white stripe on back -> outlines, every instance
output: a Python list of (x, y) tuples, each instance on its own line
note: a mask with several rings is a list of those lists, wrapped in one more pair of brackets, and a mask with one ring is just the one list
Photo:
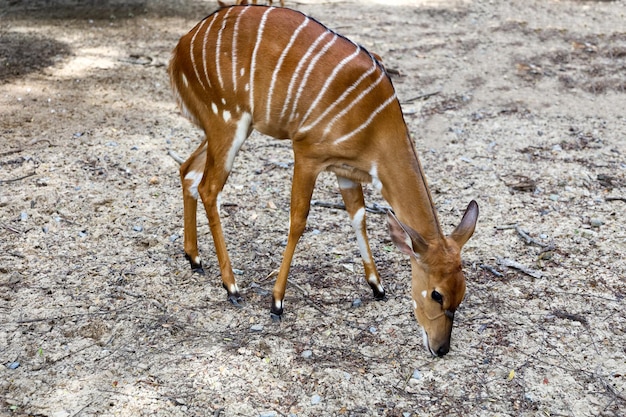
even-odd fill
[(287, 54), (293, 45), (300, 32), (307, 26), (310, 20), (307, 16), (294, 32), (291, 37), (287, 46), (283, 50), (275, 67), (272, 75), (267, 102), (266, 111), (266, 123), (270, 124), (271, 103), (276, 82), (278, 73), (280, 70)]
[(237, 90), (237, 60), (238, 62), (237, 49), (236, 51), (237, 46), (236, 42), (238, 37), (239, 27), (240, 20), (242, 16), (249, 8), (245, 7), (239, 14), (235, 23), (233, 33), (232, 44), (231, 48), (232, 54), (232, 75), (233, 91), (236, 92)]
[(300, 60), (296, 69), (293, 73), (288, 89), (286, 98), (283, 104), (283, 108), (279, 119), (281, 122), (286, 113), (288, 104), (291, 100), (292, 92), (295, 83), (303, 66), (309, 58), (312, 53), (317, 47), (318, 45), (327, 35), (331, 33), (331, 32), (327, 30), (321, 34), (309, 48)]
[(295, 98), (293, 103), (292, 108), (291, 114), (289, 118), (291, 120), (294, 118), (299, 100), (306, 85), (308, 79), (320, 58), (331, 48), (336, 41), (339, 35), (334, 34), (332, 39), (312, 58), (307, 68), (301, 81)]
[(386, 107), (397, 99), (395, 92), (387, 100), (377, 107), (363, 123), (358, 127), (351, 132), (336, 139), (333, 143), (336, 145), (349, 139), (367, 127), (377, 115), (383, 111)]
[(250, 98), (250, 110), (253, 115), (254, 113), (254, 79), (256, 62), (256, 58), (262, 37), (265, 24), (267, 19), (267, 15), (275, 8), (269, 7), (264, 13), (261, 19), (258, 30), (257, 35), (256, 42), (253, 51), (251, 59), (250, 68), (250, 90), (249, 94)]
[(202, 22), (198, 28), (198, 29), (191, 38), (189, 50), (190, 54), (190, 59), (196, 76), (199, 82), (203, 89), (207, 90), (207, 88), (204, 84), (200, 76), (195, 60), (194, 53), (193, 53), (195, 41), (196, 37), (203, 27), (204, 25), (208, 20), (208, 18)]
[(360, 101), (375, 88), (379, 85), (386, 75), (383, 71), (380, 71), (379, 77), (364, 90), (347, 106), (340, 112), (336, 114), (326, 127), (324, 131), (324, 136), (326, 136), (330, 131), (335, 123), (342, 117), (346, 114)]
[[(356, 44), (356, 49), (354, 53), (346, 57), (336, 66), (331, 74), (327, 79), (324, 84), (322, 88), (315, 99), (310, 106), (308, 111), (302, 118), (302, 123), (306, 122), (307, 119), (317, 106), (322, 98), (326, 93), (330, 85), (334, 80), (341, 69), (357, 56), (358, 56), (361, 51), (360, 47)], [(299, 129), (300, 133), (306, 131), (312, 128), (314, 125), (309, 125)]]
[(203, 41), (202, 57), (204, 73), (209, 87), (211, 87), (211, 83), (209, 77), (207, 66), (207, 53), (206, 55), (207, 48), (208, 36), (212, 26), (216, 19), (214, 17), (213, 19), (207, 28)]
[(377, 68), (377, 64), (373, 60), (373, 65), (365, 72), (361, 76), (360, 78), (347, 89), (343, 92), (341, 96), (330, 106), (314, 121), (310, 124), (302, 128), (302, 130), (307, 131), (311, 129), (315, 126), (329, 114), (334, 110), (336, 106), (340, 104), (346, 97), (358, 88), (360, 84), (370, 76)]
[(229, 7), (225, 14), (222, 18), (222, 25), (218, 32), (218, 36), (217, 36), (215, 56), (216, 70), (220, 87), (223, 88), (223, 80), (221, 72), (220, 62), (221, 42), (223, 32), (226, 26), (228, 16), (233, 9)]

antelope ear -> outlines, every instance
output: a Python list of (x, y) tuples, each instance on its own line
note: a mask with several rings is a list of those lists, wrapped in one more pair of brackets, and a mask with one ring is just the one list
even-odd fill
[(388, 211), (388, 221), (391, 237), (393, 242), (400, 250), (403, 253), (414, 256), (417, 254), (425, 253), (428, 248), (428, 245), (418, 232), (399, 221), (395, 215), (390, 211)]
[(478, 204), (473, 199), (469, 204), (464, 214), (460, 223), (451, 234), (450, 237), (461, 247), (468, 241), (473, 234), (475, 230), (476, 223), (478, 218), (479, 211)]

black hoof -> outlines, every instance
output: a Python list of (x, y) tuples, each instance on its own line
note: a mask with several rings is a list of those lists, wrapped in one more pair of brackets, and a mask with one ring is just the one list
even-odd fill
[(379, 301), (383, 301), (387, 300), (385, 291), (383, 290), (382, 292), (377, 289), (378, 288), (373, 288), (373, 295), (375, 300)]
[(205, 272), (201, 263), (197, 263), (193, 261), (191, 257), (187, 254), (185, 254), (185, 257), (189, 262), (193, 273), (197, 273), (204, 276)]
[(270, 316), (273, 322), (280, 322), (283, 314), (283, 305), (282, 301), (280, 302), (276, 302), (273, 297), (270, 309)]
[(229, 294), (228, 297), (228, 301), (229, 301), (235, 306), (239, 308), (243, 308), (245, 304), (244, 300), (242, 296), (238, 294)]

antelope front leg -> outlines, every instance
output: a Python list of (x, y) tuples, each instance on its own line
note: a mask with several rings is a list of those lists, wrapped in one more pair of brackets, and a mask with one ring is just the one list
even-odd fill
[(383, 287), (373, 259), (366, 230), (365, 207), (363, 191), (361, 184), (346, 178), (338, 176), (338, 184), (355, 232), (359, 249), (364, 267), (366, 280), (371, 288), (375, 299), (380, 300), (384, 299), (385, 295), (385, 291)]
[(292, 186), (290, 219), (289, 232), (287, 244), (274, 288), (270, 314), (274, 321), (280, 320), (283, 313), (283, 307), (285, 291), (289, 272), (296, 246), (305, 228), (310, 206), (310, 202), (318, 173), (307, 166), (298, 163), (298, 159), (296, 156), (296, 162), (294, 166), (294, 173)]

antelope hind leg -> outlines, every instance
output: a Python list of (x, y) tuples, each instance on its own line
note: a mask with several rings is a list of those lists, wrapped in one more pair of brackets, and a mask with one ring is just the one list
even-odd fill
[(194, 152), (180, 167), (180, 174), (183, 191), (184, 221), (184, 244), (185, 258), (189, 261), (192, 271), (200, 274), (204, 274), (202, 263), (198, 250), (197, 241), (197, 212), (198, 186), (203, 177), (203, 173), (206, 162), (206, 140), (204, 140), (200, 146)]

